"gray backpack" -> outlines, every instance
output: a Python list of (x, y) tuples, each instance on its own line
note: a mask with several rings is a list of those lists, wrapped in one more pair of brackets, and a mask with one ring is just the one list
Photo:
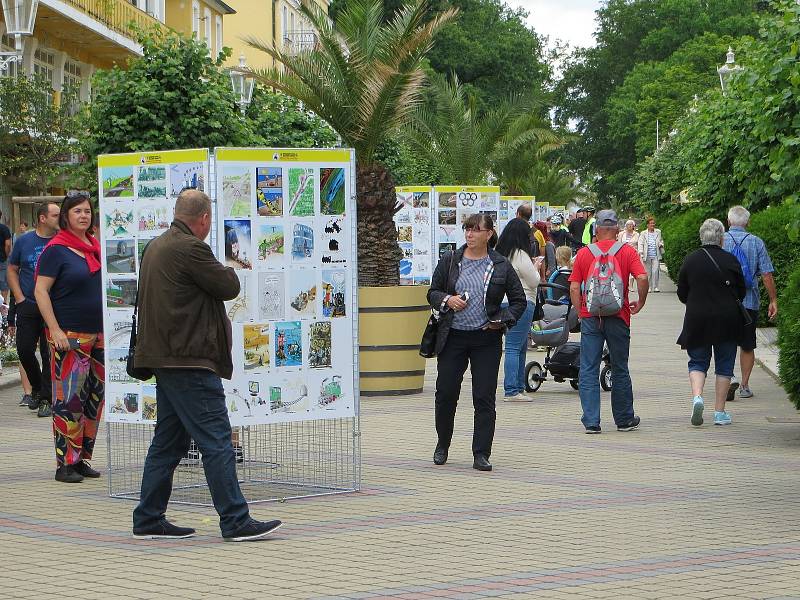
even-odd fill
[(584, 297), (586, 308), (591, 315), (600, 317), (617, 315), (625, 304), (624, 289), (624, 283), (618, 262), (615, 257), (624, 244), (618, 241), (609, 248), (608, 252), (603, 252), (596, 243), (587, 246), (594, 258), (590, 274), (584, 283)]

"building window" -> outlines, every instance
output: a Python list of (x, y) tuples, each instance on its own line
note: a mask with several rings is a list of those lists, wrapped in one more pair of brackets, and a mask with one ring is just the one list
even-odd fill
[(212, 34), (212, 24), (211, 13), (209, 9), (205, 7), (204, 12), (204, 29), (205, 41), (211, 51), (212, 46), (212, 42), (211, 38)]
[(70, 113), (75, 114), (79, 108), (81, 97), (81, 90), (83, 82), (82, 69), (78, 63), (67, 61), (64, 66), (63, 84), (65, 89), (69, 87), (76, 93), (75, 100), (70, 107)]
[(282, 34), (284, 39), (284, 43), (286, 46), (289, 42), (288, 21), (288, 10), (285, 4), (282, 8)]
[(200, 8), (198, 2), (192, 2), (192, 32), (195, 38), (199, 38), (200, 34)]
[[(0, 38), (0, 52), (15, 52), (15, 42), (12, 36), (4, 34)], [(11, 77), (15, 77), (17, 73), (17, 62), (9, 63), (7, 71), (0, 72), (0, 75), (3, 75)]]
[[(34, 53), (33, 72), (33, 76), (44, 78), (52, 87), (55, 68), (55, 54), (45, 49), (37, 48)], [(53, 94), (51, 90), (47, 95), (49, 103), (53, 101)]]
[(223, 47), (223, 39), (222, 16), (215, 16), (216, 40), (216, 49), (218, 54), (222, 51)]

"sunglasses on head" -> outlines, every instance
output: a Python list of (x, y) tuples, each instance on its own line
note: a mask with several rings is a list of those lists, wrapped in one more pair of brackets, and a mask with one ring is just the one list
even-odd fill
[(482, 229), (478, 226), (473, 226), (463, 225), (462, 228), (465, 232), (470, 232), (477, 233), (486, 231), (490, 231), (490, 229)]
[(84, 198), (89, 199), (92, 197), (88, 191), (74, 190), (69, 190), (66, 194), (66, 198)]

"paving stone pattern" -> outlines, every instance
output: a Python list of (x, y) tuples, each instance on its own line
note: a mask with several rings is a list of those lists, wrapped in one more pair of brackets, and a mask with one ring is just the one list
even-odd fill
[[(652, 295), (643, 313), (634, 318), (632, 360), (637, 412), (643, 417), (640, 431), (619, 434), (612, 425), (608, 394), (603, 394), (603, 435), (583, 435), (577, 393), (566, 384), (544, 383), (534, 403), (499, 404), (492, 473), (471, 470), (471, 410), (467, 379), (449, 464), (436, 468), (430, 461), (435, 442), (432, 415), (435, 361), (431, 361), (424, 394), (405, 398), (371, 398), (363, 400), (363, 489), (362, 493), (254, 506), (254, 517), (283, 519), (287, 525), (270, 541), (248, 544), (226, 544), (220, 539), (215, 512), (207, 508), (179, 507), (168, 514), (177, 523), (198, 528), (198, 538), (172, 542), (140, 541), (130, 538), (132, 501), (108, 499), (106, 478), (75, 485), (55, 483), (49, 422), (17, 407), (19, 388), (0, 391), (0, 548), (2, 552), (1, 598), (233, 598), (466, 599), (489, 598), (693, 598), (800, 599), (800, 424), (772, 424), (765, 418), (797, 416), (783, 392), (768, 374), (758, 367), (751, 382), (756, 397), (730, 404), (733, 426), (692, 428), (685, 356), (675, 344), (683, 311), (667, 281), (664, 293)], [(94, 466), (106, 463), (103, 427)]]

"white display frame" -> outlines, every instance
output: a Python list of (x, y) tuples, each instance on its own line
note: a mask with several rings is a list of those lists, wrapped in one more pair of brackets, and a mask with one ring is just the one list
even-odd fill
[[(433, 186), (433, 204), (434, 252), (433, 257), (434, 267), (445, 251), (457, 249), (465, 243), (464, 233), (462, 229), (463, 220), (468, 216), (477, 212), (493, 212), (496, 229), (500, 208), (500, 186), (474, 186), (448, 185), (446, 186)], [(443, 195), (455, 194), (453, 204), (443, 204), (444, 200)], [(470, 196), (460, 201), (458, 196), (463, 194)]]
[[(397, 201), (402, 207), (395, 214), (393, 218), (398, 234), (398, 243), (405, 256), (399, 264), (400, 276), (400, 285), (430, 285), (435, 264), (433, 230), (433, 188), (429, 186), (397, 186), (395, 189)], [(419, 202), (421, 194), (427, 194), (427, 206), (420, 206)], [(422, 222), (423, 217), (427, 218), (427, 222)], [(407, 269), (408, 273), (403, 272)]]

